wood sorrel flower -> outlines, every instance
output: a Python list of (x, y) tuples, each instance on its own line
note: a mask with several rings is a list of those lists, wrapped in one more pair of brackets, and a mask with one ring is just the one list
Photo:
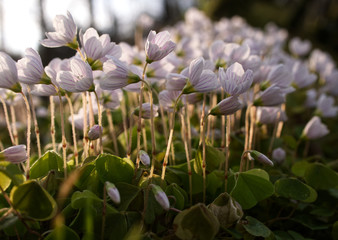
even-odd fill
[(225, 99), (224, 99), (215, 106), (209, 113), (211, 115), (230, 115), (234, 113), (242, 107), (242, 106), (237, 97), (236, 96), (232, 96)]
[(106, 75), (105, 79), (101, 80), (100, 85), (101, 88), (105, 90), (113, 90), (120, 89), (130, 84), (135, 83), (141, 81), (141, 77), (140, 76), (142, 75), (141, 70), (137, 67), (133, 65), (129, 66), (123, 62), (113, 57), (109, 57), (109, 61), (108, 59), (103, 65), (103, 70)]
[(37, 84), (49, 84), (51, 83), (51, 79), (45, 74), (40, 55), (35, 50), (31, 48), (27, 48), (25, 51), (25, 57), (21, 59), (17, 62), (18, 76), (20, 82), (30, 85)]
[(57, 73), (57, 82), (60, 86), (62, 88), (67, 91), (72, 92), (78, 92), (93, 91), (95, 88), (93, 84), (93, 75), (92, 70), (88, 63), (86, 63), (79, 59), (75, 58), (73, 58), (70, 62), (71, 71), (61, 71)]
[(148, 166), (150, 165), (150, 158), (148, 154), (144, 150), (140, 150), (138, 154), (141, 162), (142, 162), (143, 165)]
[(304, 129), (302, 134), (302, 138), (312, 140), (320, 138), (328, 134), (329, 132), (329, 131), (326, 125), (322, 123), (320, 118), (318, 116), (314, 116), (306, 125)]
[[(145, 119), (150, 119), (151, 117), (151, 108), (150, 103), (143, 103), (142, 106), (142, 110), (141, 117)], [(153, 117), (157, 117), (158, 115), (158, 107), (157, 105), (153, 105)], [(139, 108), (137, 107), (134, 111), (134, 115), (138, 116), (139, 114)]]
[(189, 69), (189, 77), (187, 82), (185, 86), (182, 90), (183, 94), (189, 94), (195, 92), (207, 93), (217, 89), (220, 85), (214, 72), (209, 69), (204, 69), (205, 67), (205, 61), (203, 57), (199, 57), (201, 58), (194, 59), (190, 64)]
[(275, 85), (275, 84), (273, 85), (272, 85), (258, 95), (258, 96), (254, 101), (254, 105), (257, 106), (275, 106), (285, 102), (285, 94), (282, 90), (282, 89)]
[(239, 95), (247, 91), (250, 87), (252, 83), (253, 79), (253, 71), (249, 69), (244, 72), (242, 65), (237, 62), (236, 62), (230, 66), (225, 73), (223, 68), (219, 68), (219, 76), (220, 82), (225, 92), (229, 94), (230, 95)]
[(15, 92), (21, 92), (22, 88), (19, 82), (18, 81), (18, 74), (16, 64), (15, 62), (10, 56), (3, 52), (0, 52), (0, 88), (5, 88), (11, 90)]
[(289, 48), (291, 52), (295, 55), (299, 56), (303, 56), (307, 54), (310, 51), (311, 47), (311, 42), (308, 40), (304, 40), (303, 42), (300, 38), (296, 37), (294, 38), (292, 38), (289, 43)]
[(95, 140), (99, 138), (103, 131), (103, 127), (96, 124), (97, 125), (93, 125), (88, 132), (88, 138), (91, 140)]
[(273, 150), (272, 154), (272, 158), (275, 162), (279, 164), (283, 163), (284, 159), (285, 161), (286, 154), (285, 150), (284, 150), (281, 148), (277, 148)]
[(164, 90), (159, 93), (159, 102), (162, 107), (166, 110), (173, 112), (175, 105), (175, 104), (177, 100), (180, 95), (180, 91), (172, 91)]
[(27, 158), (26, 145), (16, 145), (18, 146), (14, 146), (7, 148), (1, 152), (0, 153), (0, 161), (6, 160), (4, 161), (7, 161), (17, 164), (17, 163), (21, 163), (27, 160)]
[[(102, 63), (107, 59), (105, 55), (109, 55), (118, 58), (120, 58), (122, 52), (121, 47), (117, 45), (113, 41), (112, 43), (108, 34), (104, 34), (99, 36), (97, 32), (94, 28), (88, 28), (83, 35), (80, 29), (80, 40), (82, 47), (86, 54), (88, 62), (93, 68), (101, 66), (102, 68)], [(100, 62), (96, 61), (99, 60)]]
[(274, 165), (273, 163), (268, 157), (261, 153), (257, 151), (253, 150), (250, 150), (248, 151), (254, 159), (261, 163), (265, 165), (273, 166)]
[(154, 31), (150, 31), (147, 38), (145, 46), (146, 57), (146, 61), (149, 63), (160, 60), (167, 56), (169, 53), (173, 51), (176, 46), (176, 44), (170, 40), (171, 37), (169, 32), (167, 31), (160, 32), (156, 34), (156, 32)]
[(338, 108), (338, 107), (334, 106), (334, 99), (332, 96), (328, 96), (325, 94), (321, 94), (318, 100), (316, 106), (317, 104), (316, 112), (319, 116), (330, 118), (335, 117), (337, 116)]
[(107, 181), (105, 183), (106, 190), (108, 195), (115, 204), (119, 204), (120, 202), (120, 195), (118, 190), (114, 184)]
[(58, 15), (54, 18), (53, 23), (53, 27), (54, 25), (55, 32), (51, 32), (45, 33), (47, 38), (48, 39), (45, 39), (40, 42), (43, 46), (53, 48), (64, 46), (68, 46), (74, 49), (78, 49), (78, 44), (76, 38), (77, 28), (71, 14), (67, 11), (67, 16), (62, 15)]
[(152, 184), (150, 184), (149, 187), (151, 187), (156, 200), (161, 206), (164, 210), (168, 211), (170, 207), (170, 204), (167, 196), (163, 190), (159, 186)]

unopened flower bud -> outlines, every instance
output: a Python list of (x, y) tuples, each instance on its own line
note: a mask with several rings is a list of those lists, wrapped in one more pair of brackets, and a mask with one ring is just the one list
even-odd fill
[(119, 204), (120, 202), (120, 195), (118, 190), (114, 184), (107, 181), (106, 180), (105, 185), (107, 192), (108, 195), (115, 204)]
[(148, 154), (146, 154), (148, 153), (142, 150), (139, 151), (139, 155), (140, 161), (141, 161), (143, 165), (148, 166), (150, 165), (150, 158)]
[(88, 132), (88, 138), (91, 140), (95, 140), (99, 138), (100, 137), (100, 133), (101, 135), (103, 130), (102, 125), (101, 127), (98, 125), (94, 125)]
[(273, 150), (272, 154), (272, 158), (276, 163), (280, 164), (285, 160), (286, 152), (281, 148), (277, 148)]
[(250, 150), (248, 151), (253, 158), (261, 163), (265, 165), (273, 166), (274, 165), (273, 163), (268, 157), (261, 153), (257, 151), (253, 150)]
[(4, 161), (2, 160), (8, 161), (15, 164), (20, 163), (21, 163), (27, 160), (27, 156), (26, 147), (25, 145), (16, 145), (18, 146), (14, 146), (7, 148), (1, 152), (0, 153), (0, 161)]
[(159, 186), (152, 184), (150, 184), (154, 195), (156, 200), (161, 206), (164, 210), (168, 211), (170, 206), (168, 198), (165, 193)]

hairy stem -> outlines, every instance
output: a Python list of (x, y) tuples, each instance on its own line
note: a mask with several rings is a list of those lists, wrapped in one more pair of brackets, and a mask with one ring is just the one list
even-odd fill
[(40, 137), (40, 133), (38, 124), (36, 115), (35, 108), (33, 101), (32, 96), (30, 93), (30, 89), (28, 86), (27, 89), (29, 99), (31, 106), (32, 115), (34, 123), (34, 128), (37, 142), (38, 156), (40, 159), (41, 155), (41, 148)]
[(27, 153), (26, 170), (26, 175), (27, 179), (29, 179), (30, 163), (30, 144), (31, 126), (31, 115), (29, 103), (27, 98), (23, 92), (21, 92), (22, 95), (25, 103), (27, 114), (27, 149)]
[(51, 120), (51, 124), (50, 129), (51, 133), (52, 143), (53, 151), (56, 151), (56, 147), (55, 132), (55, 110), (54, 97), (52, 96), (49, 97), (50, 104)]
[(9, 135), (13, 146), (14, 144), (15, 146), (15, 143), (12, 131), (11, 125), (9, 119), (7, 107), (5, 102), (3, 98), (1, 97), (0, 96), (0, 100), (2, 103), (4, 111), (6, 123), (8, 129)]
[(78, 153), (77, 142), (75, 126), (74, 117), (74, 112), (72, 102), (67, 93), (65, 96), (67, 100), (69, 106), (71, 117), (72, 132), (73, 140), (74, 155), (75, 159), (75, 165), (78, 166)]
[(113, 143), (114, 151), (116, 155), (119, 155), (118, 145), (117, 142), (117, 138), (114, 125), (113, 122), (113, 121), (110, 109), (107, 108), (106, 110), (106, 114), (108, 122), (109, 130)]
[(102, 133), (101, 129), (102, 125), (102, 115), (101, 108), (98, 96), (95, 90), (94, 93), (94, 94), (96, 98), (98, 110), (98, 124), (100, 128), (99, 136), (100, 146), (100, 153), (103, 154), (103, 150), (102, 137)]

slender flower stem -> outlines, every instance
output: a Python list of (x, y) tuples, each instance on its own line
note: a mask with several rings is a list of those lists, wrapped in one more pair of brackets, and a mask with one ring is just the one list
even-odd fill
[(229, 164), (229, 160), (230, 148), (229, 147), (231, 139), (231, 116), (229, 115), (227, 115), (226, 128), (226, 136), (225, 151), (226, 149), (225, 156), (225, 192), (227, 191), (228, 173)]
[(73, 144), (75, 161), (75, 165), (78, 166), (78, 153), (77, 142), (75, 126), (74, 117), (74, 112), (72, 102), (67, 93), (65, 96), (67, 100), (69, 106), (71, 117), (72, 132), (73, 140)]
[[(226, 125), (226, 118), (223, 114), (221, 117), (221, 148), (224, 153), (225, 153), (225, 143), (226, 139), (225, 141), (226, 135), (225, 137)], [(224, 99), (224, 91), (222, 88), (221, 95), (221, 99)]]
[(159, 106), (161, 117), (163, 130), (165, 138), (166, 144), (168, 140), (168, 132), (167, 125), (165, 119), (163, 106), (160, 103)]
[(251, 117), (250, 124), (250, 130), (249, 134), (248, 147), (249, 149), (253, 149), (254, 146), (253, 145), (255, 130), (256, 114), (256, 107), (252, 106), (250, 109), (250, 119)]
[(49, 97), (50, 103), (51, 120), (51, 125), (50, 129), (51, 133), (52, 143), (53, 151), (56, 151), (56, 147), (55, 132), (55, 110), (54, 97), (52, 96)]
[(279, 124), (281, 113), (281, 109), (279, 112), (278, 110), (277, 116), (275, 122), (273, 131), (272, 136), (269, 147), (268, 152), (268, 154), (271, 154), (272, 152), (273, 147), (274, 143), (274, 139), (275, 140), (277, 136), (277, 132)]
[(100, 145), (100, 153), (103, 154), (103, 150), (102, 135), (101, 126), (102, 128), (102, 115), (99, 99), (96, 91), (94, 91), (95, 96), (96, 98), (98, 109), (98, 122), (100, 129), (99, 137)]
[(108, 122), (109, 130), (113, 143), (114, 151), (116, 155), (119, 155), (119, 153), (117, 141), (117, 137), (115, 132), (115, 128), (114, 126), (112, 117), (110, 109), (107, 108), (106, 110), (106, 114)]
[(104, 240), (104, 233), (106, 221), (106, 213), (107, 197), (107, 193), (106, 186), (104, 186), (103, 199), (102, 217), (101, 234), (101, 240)]
[[(125, 141), (130, 144), (126, 145), (128, 146), (127, 157), (128, 158), (130, 158), (132, 150), (132, 138), (133, 126), (132, 128), (133, 124), (133, 113), (130, 117), (129, 121), (130, 120), (129, 126), (130, 124), (129, 133), (129, 139), (128, 139)], [(136, 174), (136, 169), (135, 172)]]
[(12, 122), (13, 136), (15, 145), (18, 145), (19, 143), (18, 134), (16, 124), (16, 118), (14, 106), (11, 103), (10, 108), (11, 118)]
[(67, 153), (66, 155), (67, 147), (67, 143), (65, 135), (64, 117), (64, 113), (63, 104), (62, 100), (61, 93), (58, 91), (60, 110), (61, 123), (62, 141), (63, 158), (64, 168), (64, 177), (66, 180), (67, 176)]
[(15, 143), (12, 131), (11, 125), (9, 119), (7, 107), (5, 102), (3, 98), (1, 97), (0, 96), (0, 100), (3, 106), (5, 116), (6, 124), (8, 129), (9, 135), (13, 146), (14, 144), (15, 146)]
[[(166, 168), (168, 161), (169, 154), (172, 142), (174, 130), (175, 120), (175, 115), (177, 104), (178, 103), (180, 98), (183, 94), (182, 91), (176, 100), (174, 104), (174, 106), (172, 116), (172, 121), (170, 125), (169, 140), (168, 138), (167, 146), (164, 159), (163, 161), (162, 170), (161, 179), (164, 180), (165, 176)], [(169, 117), (169, 123), (171, 121)]]
[(185, 107), (186, 105), (186, 115), (187, 131), (187, 138), (189, 153), (189, 159), (193, 158), (192, 157), (192, 152), (191, 137), (192, 139), (191, 135), (191, 131), (190, 116), (189, 105), (186, 101)]
[(190, 163), (190, 159), (188, 146), (187, 141), (187, 133), (186, 135), (187, 130), (185, 124), (184, 116), (182, 110), (181, 117), (181, 122), (183, 134), (183, 138), (185, 150), (186, 157), (187, 163), (188, 172), (189, 180), (189, 201), (191, 207), (192, 205), (192, 171)]
[(88, 143), (87, 130), (88, 126), (87, 119), (87, 105), (86, 92), (82, 93), (83, 115), (83, 146), (84, 158), (87, 158), (88, 156)]
[(139, 167), (139, 163), (140, 161), (139, 154), (138, 154), (140, 150), (140, 144), (141, 138), (140, 140), (141, 135), (142, 121), (142, 111), (143, 95), (144, 83), (145, 75), (148, 64), (147, 61), (144, 66), (143, 72), (142, 74), (142, 78), (140, 90), (139, 97), (139, 113), (138, 120), (137, 137), (137, 152), (136, 167), (136, 171)]
[(207, 120), (208, 116), (209, 115), (205, 116), (206, 97), (206, 94), (203, 94), (203, 101), (201, 117), (200, 128), (200, 145), (202, 142), (202, 165), (203, 183), (203, 201), (205, 204), (206, 196), (206, 154), (205, 135), (205, 121)]
[(148, 152), (146, 151), (148, 151), (147, 142), (147, 135), (145, 126), (145, 122), (142, 118), (141, 122), (143, 123), (141, 123), (142, 127), (142, 136), (143, 140), (141, 141), (143, 141), (143, 145), (144, 151)]
[[(128, 146), (132, 144), (130, 142), (129, 144), (128, 131), (127, 116), (126, 101), (124, 98), (121, 103), (121, 107), (122, 119), (123, 129), (125, 141), (125, 145)], [(131, 151), (129, 153), (129, 147), (127, 153), (127, 158), (130, 158), (130, 155), (128, 155)], [(128, 126), (132, 129), (132, 125)]]
[[(279, 119), (279, 120), (276, 136), (276, 138), (280, 138), (281, 136), (282, 131), (284, 123), (284, 122), (280, 120), (280, 116)], [(284, 102), (281, 106), (281, 111), (285, 111), (286, 107), (286, 105)]]
[(27, 91), (29, 99), (31, 106), (32, 115), (34, 124), (34, 128), (37, 142), (38, 156), (40, 159), (41, 155), (41, 148), (40, 137), (40, 133), (38, 124), (36, 115), (35, 108), (33, 101), (32, 95), (30, 93), (30, 89), (27, 85)]
[(31, 128), (31, 115), (29, 103), (27, 98), (23, 92), (21, 92), (22, 95), (26, 106), (27, 116), (27, 144), (26, 142), (27, 148), (27, 154), (26, 169), (26, 178), (29, 179), (30, 163), (30, 146)]
[(150, 172), (150, 178), (154, 177), (153, 176), (154, 169), (155, 165), (156, 153), (156, 147), (155, 130), (154, 118), (153, 107), (153, 94), (151, 89), (149, 89), (150, 93), (149, 91), (150, 109), (151, 113), (150, 118), (151, 135), (152, 149), (152, 162)]
[[(92, 101), (91, 94), (90, 92), (87, 92), (88, 99), (89, 111), (89, 128), (91, 128), (95, 123), (95, 121), (94, 114)], [(90, 141), (89, 144), (89, 150), (91, 154), (91, 150), (96, 152), (96, 149), (94, 147), (93, 141)]]

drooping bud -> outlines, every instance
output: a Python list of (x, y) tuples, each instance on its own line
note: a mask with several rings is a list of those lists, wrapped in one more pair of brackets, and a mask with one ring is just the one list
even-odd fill
[(103, 127), (101, 125), (101, 127), (98, 125), (93, 125), (88, 132), (88, 138), (91, 140), (95, 140), (99, 138), (103, 131)]
[(284, 159), (285, 161), (286, 152), (281, 148), (277, 148), (273, 150), (272, 154), (272, 158), (275, 162), (279, 164), (283, 163)]
[(20, 163), (21, 163), (27, 160), (27, 158), (26, 145), (16, 145), (18, 146), (14, 146), (7, 148), (1, 152), (0, 153), (0, 161), (4, 161), (2, 160), (8, 161), (15, 164)]
[(148, 154), (144, 150), (140, 150), (138, 154), (139, 154), (140, 161), (141, 161), (143, 165), (148, 166), (150, 165), (150, 158)]
[(150, 184), (152, 189), (152, 191), (154, 195), (156, 200), (161, 206), (164, 210), (168, 211), (170, 206), (168, 198), (164, 191), (159, 186), (152, 184)]
[(257, 151), (253, 150), (250, 150), (248, 151), (254, 159), (261, 163), (265, 165), (273, 166), (274, 165), (273, 163), (268, 157), (261, 153)]
[(120, 194), (118, 190), (114, 184), (107, 181), (105, 183), (106, 190), (108, 195), (115, 204), (119, 204), (120, 202)]

